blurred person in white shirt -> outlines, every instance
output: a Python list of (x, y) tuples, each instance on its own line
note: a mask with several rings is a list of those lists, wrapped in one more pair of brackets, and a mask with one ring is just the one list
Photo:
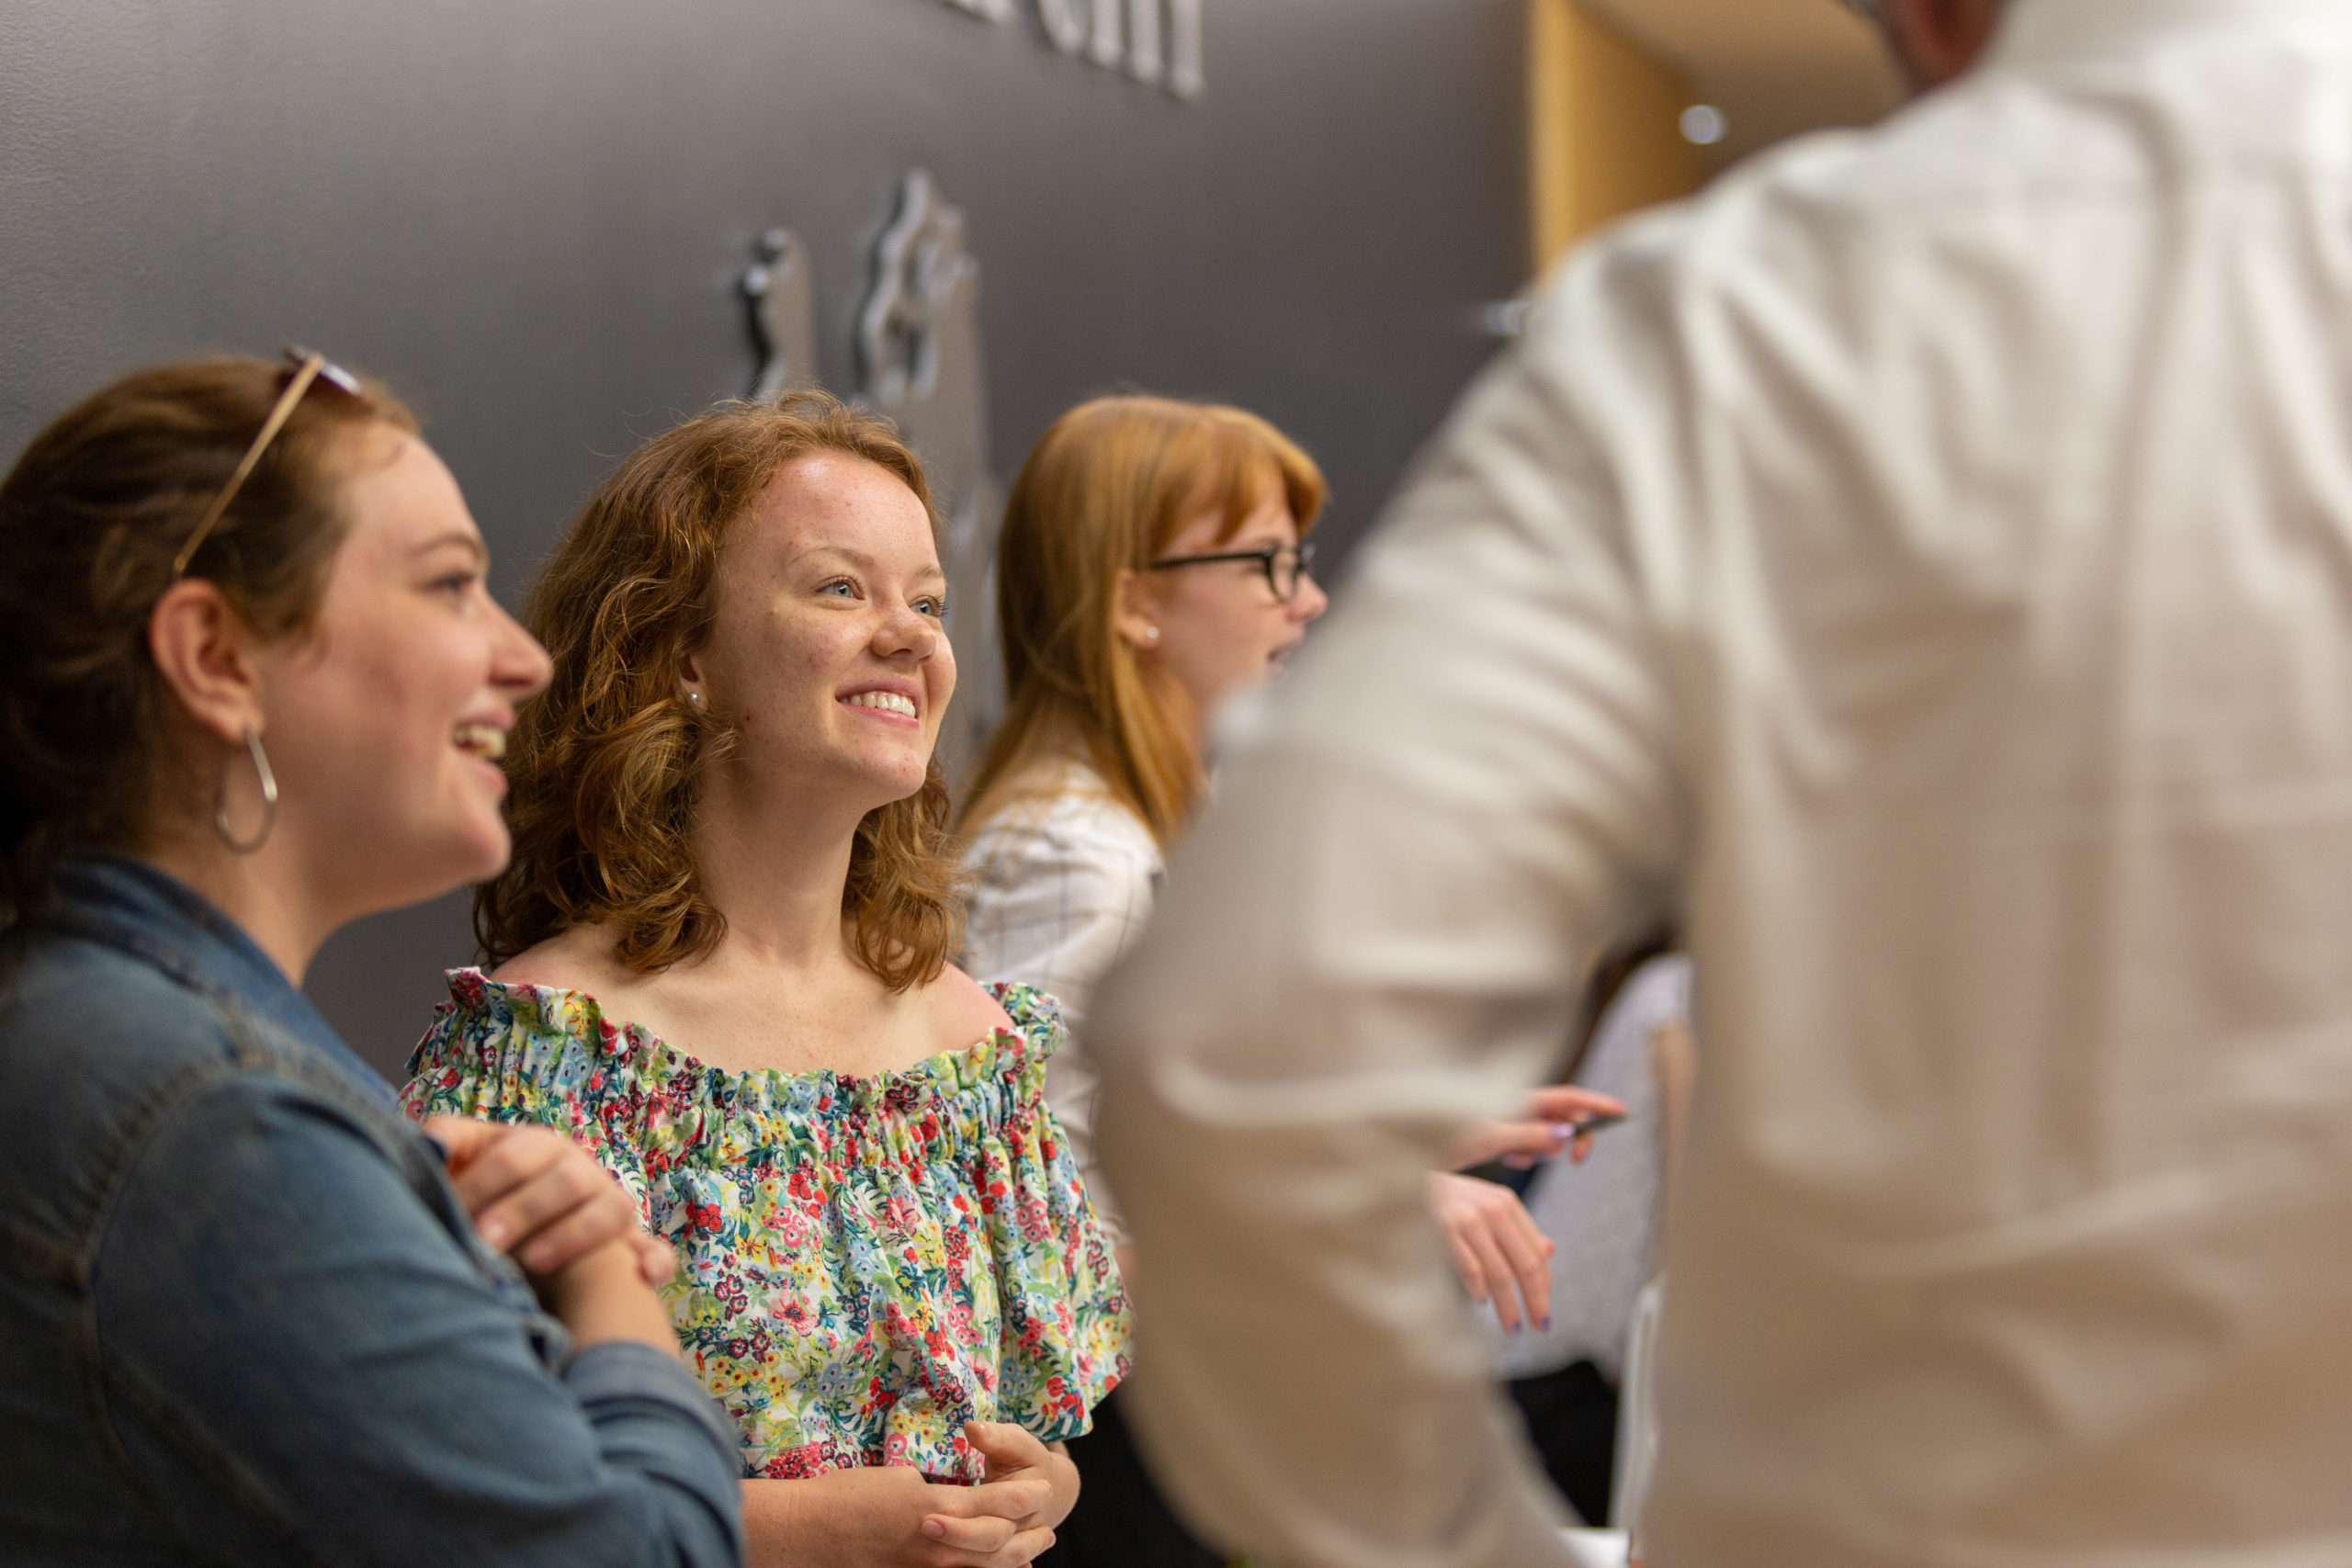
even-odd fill
[(1422, 1168), (1535, 1077), (1562, 1033), (1584, 956), (1657, 910), (1679, 904), (1696, 965), (1707, 1066), (1668, 1231), (1659, 1469), (1646, 1530), (1654, 1563), (1968, 1568), (2352, 1562), (2352, 5), (2293, 0), (1883, 0), (1883, 22), (1924, 95), (1882, 127), (1787, 144), (1572, 255), (1416, 470), (1334, 615), (1278, 691), (1233, 716), (1216, 803), (1184, 844), (1150, 934), (1089, 1016), (1104, 1089), (1099, 1136), (1135, 1242), (1139, 1376), (1124, 1393), (1177, 1497), (1244, 1548), (1285, 1568), (1543, 1564), (1568, 1559), (1418, 1203)]

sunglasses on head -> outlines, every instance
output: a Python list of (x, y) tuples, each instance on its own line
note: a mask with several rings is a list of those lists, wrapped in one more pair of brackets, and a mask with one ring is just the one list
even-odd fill
[(173, 561), (172, 581), (184, 578), (198, 549), (215, 527), (271, 444), (287, 423), (303, 396), (315, 384), (322, 384), (339, 394), (358, 400), (366, 395), (357, 377), (315, 352), (291, 345), (282, 351), (288, 366), (279, 373), (283, 387), (261, 428), (224, 485)]

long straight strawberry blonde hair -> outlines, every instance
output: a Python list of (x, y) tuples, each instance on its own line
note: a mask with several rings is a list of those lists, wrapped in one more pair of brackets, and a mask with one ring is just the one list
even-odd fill
[(1090, 762), (1114, 798), (1140, 818), (1164, 849), (1172, 846), (1199, 801), (1204, 781), (1188, 701), (1170, 677), (1116, 634), (1117, 585), (1123, 571), (1146, 571), (1186, 525), (1207, 512), (1221, 514), (1220, 544), (1272, 496), (1283, 498), (1304, 535), (1318, 515), (1327, 498), (1327, 481), (1311, 457), (1268, 422), (1239, 408), (1129, 394), (1092, 400), (1062, 414), (1037, 442), (1011, 489), (999, 544), (997, 569), (999, 620), (1009, 705), (974, 773), (957, 828), (966, 837), (999, 812), (1057, 786), (1059, 761)]

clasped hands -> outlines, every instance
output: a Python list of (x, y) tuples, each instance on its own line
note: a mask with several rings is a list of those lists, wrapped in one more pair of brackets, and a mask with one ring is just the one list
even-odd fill
[[(935, 1483), (907, 1468), (871, 1468), (837, 1472), (810, 1481), (745, 1483), (745, 1514), (752, 1562), (797, 1565), (821, 1546), (821, 1561), (910, 1568), (1020, 1568), (1054, 1543), (1053, 1529), (1068, 1515), (1079, 1493), (1079, 1473), (1060, 1444), (1046, 1445), (1016, 1425), (971, 1422), (966, 1438), (987, 1461), (985, 1480), (972, 1487)], [(673, 1274), (676, 1258), (668, 1244), (644, 1231), (636, 1203), (605, 1168), (573, 1140), (550, 1128), (438, 1116), (424, 1121), (423, 1129), (444, 1147), (453, 1186), (485, 1242), (515, 1259), (543, 1290), (556, 1276), (609, 1248), (625, 1249), (646, 1284), (660, 1285)]]
[(1076, 1503), (1079, 1473), (1060, 1444), (1046, 1445), (1017, 1425), (969, 1422), (964, 1435), (988, 1461), (983, 1482), (967, 1486), (929, 1482), (916, 1471), (894, 1466), (838, 1471), (807, 1481), (750, 1481), (744, 1493), (749, 1568), (798, 1568), (808, 1562), (880, 1568), (1021, 1568), (1055, 1543), (1054, 1530)]
[(535, 1280), (544, 1279), (610, 1245), (628, 1248), (647, 1285), (660, 1286), (674, 1273), (676, 1257), (668, 1244), (644, 1230), (636, 1203), (616, 1179), (582, 1146), (556, 1130), (538, 1125), (494, 1123), (453, 1116), (435, 1116), (424, 1120), (424, 1130), (444, 1147), (453, 1186), (486, 1244), (511, 1256)]

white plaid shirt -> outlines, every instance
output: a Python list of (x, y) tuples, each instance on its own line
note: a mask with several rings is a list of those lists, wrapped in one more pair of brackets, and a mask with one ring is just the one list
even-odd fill
[(1048, 1066), (1046, 1092), (1106, 1232), (1114, 1244), (1124, 1244), (1125, 1232), (1095, 1158), (1093, 1133), (1099, 1078), (1080, 1043), (1081, 1024), (1095, 984), (1139, 933), (1156, 901), (1164, 867), (1158, 845), (1143, 821), (1112, 796), (1094, 769), (1071, 761), (1054, 793), (1015, 803), (992, 818), (974, 838), (966, 860), (978, 878), (969, 901), (966, 967), (981, 983), (1007, 981), (1029, 985), (1057, 998), (1071, 1035)]

